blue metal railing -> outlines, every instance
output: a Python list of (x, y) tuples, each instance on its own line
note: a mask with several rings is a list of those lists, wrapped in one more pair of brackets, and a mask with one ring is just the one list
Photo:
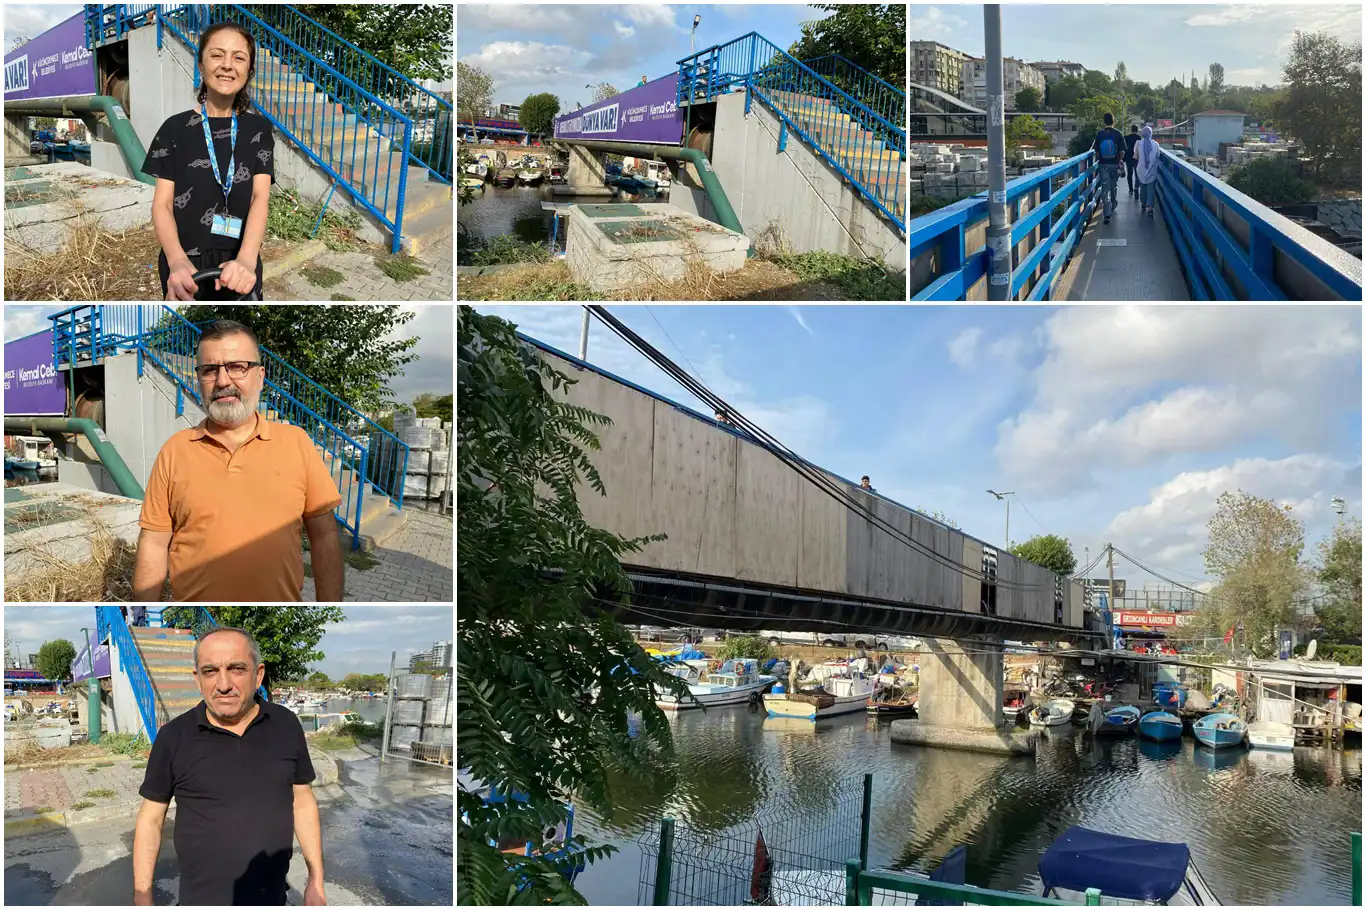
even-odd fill
[[(249, 89), (255, 110), (267, 119), (351, 195), (352, 199), (392, 231), (391, 253), (399, 252), (407, 193), (408, 163), (413, 157), (414, 119), (360, 86), (330, 64), (317, 57), (240, 5), (208, 5), (154, 6), (158, 48), (162, 48), (166, 31), (196, 51), (200, 34), (214, 22), (232, 21), (251, 31), (257, 46), (256, 74)], [(122, 4), (86, 6), (87, 46), (93, 50), (97, 41), (116, 40), (132, 28), (149, 24), (145, 12), (134, 14)], [(193, 78), (196, 91), (200, 85), (200, 72), (196, 65)]]
[[(1076, 248), (1097, 202), (1100, 187), (1099, 168), (1091, 151), (1008, 182), (1006, 201), (1011, 226), (1012, 268), (1009, 299), (1024, 291), (1028, 300), (1044, 300)], [(987, 192), (982, 193), (911, 221), (909, 234), (912, 300), (964, 300), (989, 270), (989, 252), (985, 244), (985, 227), (989, 216)], [(971, 231), (981, 235), (981, 243), (970, 242)]]
[[(306, 431), (322, 453), (343, 498), (335, 513), (338, 521), (351, 532), (354, 549), (359, 547), (365, 489), (367, 485), (402, 508), (409, 447), (395, 436), (261, 346), (266, 372), (259, 407), (263, 415), (290, 423)], [(160, 304), (80, 305), (53, 315), (54, 364), (99, 363), (102, 358), (126, 351), (137, 351), (139, 377), (143, 376), (144, 358), (150, 359), (173, 381), (177, 396), (177, 414), (183, 414), (186, 395), (202, 407), (204, 402), (194, 369), (201, 330), (172, 309)]]
[[(1193, 300), (1362, 299), (1362, 263), (1351, 255), (1168, 152), (1161, 151), (1156, 208), (1162, 214)], [(1011, 300), (1023, 291), (1029, 300), (1046, 300), (1056, 277), (1067, 267), (1099, 199), (1099, 168), (1092, 151), (1007, 182), (1012, 255)], [(910, 283), (912, 300), (965, 300), (971, 295), (985, 299), (985, 291), (974, 287), (988, 272), (989, 253), (984, 243), (989, 200), (986, 191), (910, 221)]]
[(896, 124), (906, 124), (907, 106), (906, 92), (871, 73), (838, 54), (831, 54), (802, 61), (805, 66), (859, 100), (877, 114), (884, 121)]
[(133, 29), (152, 24), (159, 6), (155, 4), (85, 4), (85, 46), (92, 51), (98, 42), (122, 40)]
[(302, 13), (294, 5), (263, 6), (257, 13), (265, 22), (317, 58), (324, 61), (372, 95), (382, 98), (409, 115), (421, 133), (430, 132), (431, 138), (421, 155), (412, 152), (409, 160), (428, 169), (434, 177), (448, 185), (452, 183), (453, 119), (452, 104)]
[(1158, 205), (1180, 259), (1193, 300), (1221, 300), (1362, 299), (1362, 261), (1169, 152), (1162, 149), (1159, 160)]
[(102, 642), (104, 634), (109, 634), (119, 653), (119, 667), (130, 682), (148, 740), (154, 743), (158, 731), (155, 692), (147, 667), (129, 629), (119, 606), (97, 606), (97, 632)]
[(785, 149), (788, 131), (795, 133), (901, 230), (905, 230), (905, 190), (904, 169), (906, 146), (905, 119), (894, 122), (756, 33), (752, 33), (679, 59), (678, 105), (708, 102), (720, 94), (739, 89), (746, 90), (746, 110), (756, 97), (780, 119), (779, 150)]

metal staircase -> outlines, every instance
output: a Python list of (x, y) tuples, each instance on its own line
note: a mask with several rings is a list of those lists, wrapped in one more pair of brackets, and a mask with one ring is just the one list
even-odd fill
[[(389, 431), (261, 346), (260, 350), (266, 371), (259, 407), (265, 419), (293, 424), (308, 432), (344, 497), (335, 517), (351, 534), (353, 550), (362, 546), (363, 522), (382, 522), (388, 512), (403, 508), (404, 483), (410, 454), (409, 447)], [(57, 369), (90, 366), (121, 353), (137, 352), (139, 378), (148, 360), (175, 383), (177, 416), (183, 415), (185, 396), (204, 406), (193, 369), (201, 330), (169, 307), (159, 304), (80, 305), (53, 315), (53, 356)]]
[[(353, 199), (392, 232), (391, 253), (406, 245), (410, 252), (449, 238), (453, 166), (452, 105), (288, 5), (266, 7), (260, 16), (237, 4), (162, 6), (139, 4), (86, 5), (86, 41), (91, 50), (104, 43), (121, 40), (134, 28), (156, 24), (159, 49), (169, 33), (194, 52), (203, 31), (215, 22), (232, 21), (251, 31), (257, 47), (256, 72), (250, 88), (253, 106)], [(194, 85), (197, 92), (200, 73), (194, 68)]]
[(782, 125), (777, 144), (782, 151), (790, 131), (815, 151), (886, 218), (904, 233), (906, 224), (905, 158), (906, 154), (906, 93), (837, 55), (828, 55), (803, 63), (753, 31), (741, 37), (680, 59), (677, 98), (680, 107), (714, 101), (719, 95), (735, 91), (746, 92), (746, 113), (754, 98), (775, 113)]

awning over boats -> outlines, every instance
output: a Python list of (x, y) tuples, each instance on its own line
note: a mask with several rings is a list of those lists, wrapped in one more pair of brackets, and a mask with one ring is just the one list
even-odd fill
[(1157, 842), (1100, 832), (1075, 825), (1066, 831), (1045, 853), (1039, 864), (1039, 874), (1045, 889), (1061, 888), (1080, 892), (1096, 887), (1104, 896), (1143, 901), (1166, 901), (1182, 887), (1189, 862), (1188, 845)]

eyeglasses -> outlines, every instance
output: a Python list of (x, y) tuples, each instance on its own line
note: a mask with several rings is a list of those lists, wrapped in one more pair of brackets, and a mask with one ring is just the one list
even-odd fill
[(226, 369), (229, 377), (235, 379), (240, 379), (244, 377), (250, 368), (263, 365), (258, 361), (235, 361), (219, 364), (207, 364), (195, 366), (195, 372), (201, 381), (216, 380), (220, 368)]

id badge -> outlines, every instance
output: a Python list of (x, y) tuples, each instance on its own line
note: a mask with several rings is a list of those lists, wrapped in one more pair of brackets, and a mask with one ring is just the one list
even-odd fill
[(241, 237), (243, 221), (239, 218), (215, 214), (213, 217), (212, 234), (237, 239)]

